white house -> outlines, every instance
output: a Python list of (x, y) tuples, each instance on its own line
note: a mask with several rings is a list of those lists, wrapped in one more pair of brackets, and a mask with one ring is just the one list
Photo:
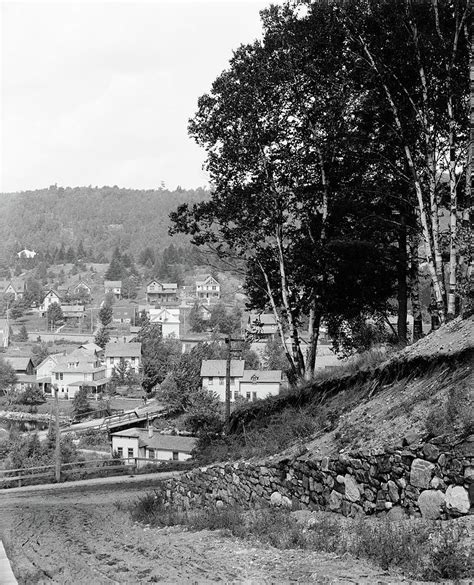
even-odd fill
[(112, 293), (115, 297), (116, 299), (120, 299), (122, 294), (122, 280), (116, 281), (105, 280), (104, 283), (104, 292), (105, 294)]
[(33, 258), (38, 254), (33, 250), (24, 249), (17, 253), (18, 258), (26, 258), (31, 259)]
[[(282, 380), (282, 370), (271, 370), (267, 371), (259, 370), (244, 370), (245, 364), (244, 360), (231, 360), (230, 385), (231, 403), (240, 397), (249, 401), (265, 398), (270, 395), (279, 395)], [(226, 360), (203, 360), (201, 368), (202, 388), (217, 394), (221, 402), (225, 402), (226, 396)]]
[(51, 370), (52, 383), (58, 387), (59, 397), (69, 399), (73, 398), (79, 389), (83, 387), (90, 389), (95, 396), (104, 391), (107, 383), (106, 372), (106, 367), (100, 361), (95, 353), (81, 349), (77, 349), (69, 354), (60, 357), (57, 363)]
[(133, 342), (129, 343), (108, 343), (105, 348), (105, 357), (106, 373), (107, 377), (111, 377), (113, 372), (114, 367), (120, 363), (120, 360), (124, 360), (128, 367), (138, 374), (141, 366), (141, 350), (142, 344), (138, 342)]
[[(225, 402), (225, 389), (226, 367), (226, 360), (203, 360), (201, 367), (202, 388), (215, 393), (219, 396), (220, 401)], [(231, 401), (235, 401), (235, 397), (239, 395), (239, 380), (243, 377), (245, 364), (244, 360), (231, 360), (230, 381)]]
[(59, 359), (63, 357), (66, 353), (49, 354), (41, 363), (37, 365), (36, 370), (36, 382), (41, 390), (45, 393), (51, 394), (52, 382), (52, 371), (54, 367), (58, 364)]
[(43, 299), (43, 300), (39, 308), (39, 310), (42, 315), (46, 314), (50, 306), (55, 303), (61, 306), (61, 298), (59, 294), (54, 290), (50, 289)]
[(151, 429), (131, 428), (131, 429), (119, 431), (111, 434), (111, 447), (112, 453), (116, 453), (122, 458), (127, 460), (131, 463), (136, 463), (138, 467), (146, 465), (148, 459), (150, 462), (163, 461), (186, 461), (192, 457), (192, 452), (196, 444), (196, 439), (192, 437), (159, 434)]
[(213, 301), (217, 301), (220, 297), (220, 285), (218, 281), (210, 275), (208, 275), (197, 281), (196, 280), (195, 287), (196, 296), (198, 300), (203, 300), (209, 303)]
[(149, 315), (151, 324), (161, 324), (162, 328), (162, 334), (163, 338), (168, 337), (174, 337), (179, 340), (180, 334), (180, 308), (162, 308), (160, 309), (150, 309)]
[(279, 394), (282, 382), (282, 370), (244, 370), (243, 376), (239, 381), (239, 393), (240, 397), (248, 401), (252, 401), (265, 398), (269, 396), (275, 396)]

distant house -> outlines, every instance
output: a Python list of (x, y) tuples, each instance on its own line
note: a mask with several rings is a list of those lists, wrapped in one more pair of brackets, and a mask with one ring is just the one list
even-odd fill
[[(219, 400), (224, 403), (225, 399), (226, 360), (203, 360), (201, 367), (202, 388), (215, 393), (219, 396)], [(239, 395), (239, 380), (243, 377), (245, 364), (244, 360), (231, 360), (230, 381), (231, 401), (234, 401), (235, 397)]]
[(206, 305), (199, 305), (199, 315), (201, 319), (205, 322), (209, 321), (211, 317), (211, 309)]
[[(239, 398), (249, 401), (261, 399), (271, 395), (278, 395), (282, 384), (282, 370), (244, 370), (245, 363), (244, 360), (231, 360), (230, 385), (230, 397), (232, 402)], [(226, 360), (203, 360), (201, 368), (202, 388), (214, 392), (218, 395), (220, 401), (225, 403), (226, 395)]]
[(252, 401), (265, 398), (269, 396), (274, 396), (279, 394), (282, 382), (282, 370), (244, 370), (244, 373), (242, 377), (239, 381), (239, 393), (242, 398), (248, 401)]
[(106, 367), (102, 365), (95, 352), (91, 352), (81, 349), (77, 349), (71, 353), (60, 357), (57, 363), (52, 369), (52, 383), (58, 386), (59, 397), (69, 399), (73, 398), (80, 388), (85, 388), (90, 389), (97, 399), (97, 395), (105, 390), (107, 381), (106, 374)]
[(21, 390), (32, 384), (36, 383), (35, 369), (32, 361), (30, 357), (13, 356), (7, 355), (4, 357), (5, 361), (11, 365), (17, 375), (18, 381), (16, 388)]
[(146, 291), (146, 299), (148, 304), (159, 304), (176, 303), (178, 300), (178, 285), (175, 283), (162, 283), (156, 280), (153, 280), (148, 283)]
[(163, 308), (161, 309), (150, 309), (149, 315), (151, 324), (161, 324), (162, 328), (162, 337), (174, 337), (179, 340), (180, 334), (180, 308)]
[(61, 309), (63, 313), (64, 318), (68, 321), (74, 320), (79, 321), (84, 318), (85, 314), (85, 307), (82, 305), (61, 305)]
[(17, 253), (18, 258), (26, 258), (31, 259), (33, 258), (38, 254), (33, 250), (24, 249)]
[(85, 282), (81, 280), (74, 287), (73, 285), (72, 292), (76, 295), (81, 294), (85, 297), (91, 297), (91, 287)]
[(275, 316), (271, 313), (256, 313), (252, 312), (249, 316), (246, 329), (249, 334), (255, 336), (255, 341), (267, 341), (270, 339), (274, 339), (278, 331), (277, 322)]
[(115, 303), (112, 307), (113, 313), (113, 322), (118, 323), (135, 324), (137, 317), (137, 305), (115, 305)]
[(58, 360), (64, 356), (64, 353), (58, 353), (56, 354), (51, 354), (44, 359), (36, 368), (36, 382), (42, 391), (47, 394), (51, 394), (52, 390), (52, 371), (54, 367), (58, 364)]
[(114, 295), (116, 299), (120, 299), (122, 295), (122, 282), (121, 280), (115, 281), (105, 280), (104, 283), (104, 290), (105, 294), (111, 293)]
[(45, 296), (39, 308), (40, 313), (44, 316), (47, 312), (50, 306), (55, 303), (61, 306), (61, 297), (59, 293), (52, 289), (50, 289)]
[(220, 285), (218, 281), (213, 277), (211, 275), (207, 275), (201, 279), (196, 281), (195, 286), (195, 292), (197, 299), (210, 303), (210, 302), (219, 300), (220, 296)]
[(24, 280), (20, 279), (11, 279), (7, 280), (0, 280), (0, 294), (5, 297), (8, 296), (17, 300), (22, 299), (26, 291), (26, 284)]
[(133, 370), (138, 374), (141, 366), (141, 350), (142, 346), (141, 343), (135, 342), (129, 343), (108, 343), (105, 348), (105, 358), (106, 374), (109, 379), (112, 375), (114, 367), (119, 364), (122, 359), (126, 362), (127, 366)]
[[(140, 467), (147, 464), (146, 460), (159, 461), (186, 461), (192, 457), (192, 452), (196, 445), (197, 440), (193, 437), (189, 437), (173, 435), (164, 435), (151, 430), (136, 428), (119, 431), (111, 434), (111, 447), (112, 453), (116, 453), (121, 458), (126, 459)], [(143, 462), (136, 459), (144, 459)]]
[(9, 341), (10, 329), (8, 320), (4, 319), (0, 319), (0, 347), (7, 348), (9, 344)]

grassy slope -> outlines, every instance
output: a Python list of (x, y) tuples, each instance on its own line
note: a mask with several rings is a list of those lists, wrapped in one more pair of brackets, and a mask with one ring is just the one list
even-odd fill
[(465, 434), (472, 431), (472, 399), (470, 390), (474, 385), (472, 366), (474, 355), (474, 317), (464, 320), (458, 319), (410, 347), (394, 355), (374, 369), (362, 369), (356, 372), (313, 383), (294, 393), (245, 406), (234, 413), (231, 422), (231, 435), (224, 441), (216, 441), (203, 452), (203, 460), (261, 456), (280, 453), (286, 449), (307, 449), (316, 456), (330, 455), (342, 451), (374, 449), (400, 445), (408, 433), (415, 432), (423, 436), (434, 434)]

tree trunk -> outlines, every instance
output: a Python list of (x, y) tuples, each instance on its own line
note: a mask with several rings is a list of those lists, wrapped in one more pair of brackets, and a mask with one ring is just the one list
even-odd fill
[(403, 345), (406, 345), (408, 341), (407, 330), (407, 267), (408, 263), (407, 250), (407, 235), (406, 218), (402, 211), (400, 215), (400, 225), (398, 235), (398, 251), (397, 274), (397, 297), (398, 303), (397, 330), (398, 342)]
[(301, 351), (299, 335), (298, 329), (291, 310), (289, 299), (285, 265), (284, 258), (282, 241), (280, 233), (280, 227), (278, 227), (276, 231), (276, 237), (278, 253), (279, 264), (281, 284), (282, 299), (290, 331), (290, 335), (292, 340), (292, 350), (293, 360), (297, 370), (297, 375), (300, 379), (304, 377), (305, 368), (303, 356)]
[(314, 376), (316, 366), (317, 346), (319, 337), (322, 313), (317, 305), (316, 301), (310, 311), (309, 322), (309, 348), (307, 358), (305, 374), (306, 379), (310, 381)]
[(413, 342), (417, 341), (423, 337), (422, 314), (420, 300), (420, 293), (418, 251), (418, 235), (414, 233), (410, 239), (410, 291), (413, 319)]

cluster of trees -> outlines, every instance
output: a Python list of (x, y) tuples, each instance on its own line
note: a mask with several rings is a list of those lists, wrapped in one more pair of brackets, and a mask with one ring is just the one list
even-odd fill
[[(28, 265), (28, 269), (47, 258), (48, 265), (70, 261), (82, 261), (107, 262), (116, 246), (135, 257), (153, 241), (159, 250), (170, 244), (168, 232), (170, 212), (177, 203), (200, 201), (208, 197), (208, 191), (204, 189), (170, 191), (166, 189), (145, 190), (123, 189), (116, 186), (95, 187), (91, 186), (64, 188), (53, 185), (49, 188), (2, 195), (2, 213), (0, 217), (0, 230), (2, 237), (0, 244), (0, 258), (5, 258), (12, 267), (16, 260), (16, 253), (24, 247), (35, 250), (39, 255)], [(184, 237), (177, 241), (185, 242)]]
[(197, 300), (192, 307), (189, 314), (189, 322), (191, 331), (199, 333), (205, 331), (210, 330), (217, 334), (219, 333), (227, 335), (237, 334), (241, 332), (242, 311), (236, 304), (230, 310), (226, 308), (225, 304), (221, 302), (212, 305), (210, 312), (210, 319), (204, 320), (202, 316), (200, 303)]
[(113, 309), (111, 303), (107, 302), (108, 298), (98, 312), (98, 319), (100, 323), (100, 326), (97, 331), (95, 338), (95, 342), (99, 347), (105, 348), (106, 344), (110, 341), (110, 325), (113, 319)]
[[(457, 314), (461, 293), (460, 278), (466, 277), (472, 243), (460, 239), (459, 218), (467, 228), (470, 216), (469, 79), (469, 3), (465, 0), (414, 3), (410, 0), (319, 3), (306, 0), (272, 7), (262, 12), (263, 39), (237, 49), (228, 69), (216, 79), (209, 94), (200, 97), (196, 116), (190, 121), (189, 133), (207, 151), (207, 166), (214, 188), (209, 200), (191, 205), (183, 204), (171, 215), (174, 233), (190, 234), (195, 244), (209, 247), (243, 272), (252, 307), (273, 309), (281, 334), (286, 326), (292, 341), (282, 344), (294, 379), (313, 376), (321, 320), (331, 323), (333, 332), (370, 315), (387, 316), (393, 296), (398, 297), (398, 341), (406, 342), (407, 303), (410, 299), (419, 335), (421, 319), (418, 272), (421, 264), (429, 273), (433, 298), (432, 311), (440, 322)], [(302, 359), (301, 328), (309, 320), (310, 339), (307, 360)], [(444, 212), (449, 219), (449, 229), (444, 229), (440, 218)]]

